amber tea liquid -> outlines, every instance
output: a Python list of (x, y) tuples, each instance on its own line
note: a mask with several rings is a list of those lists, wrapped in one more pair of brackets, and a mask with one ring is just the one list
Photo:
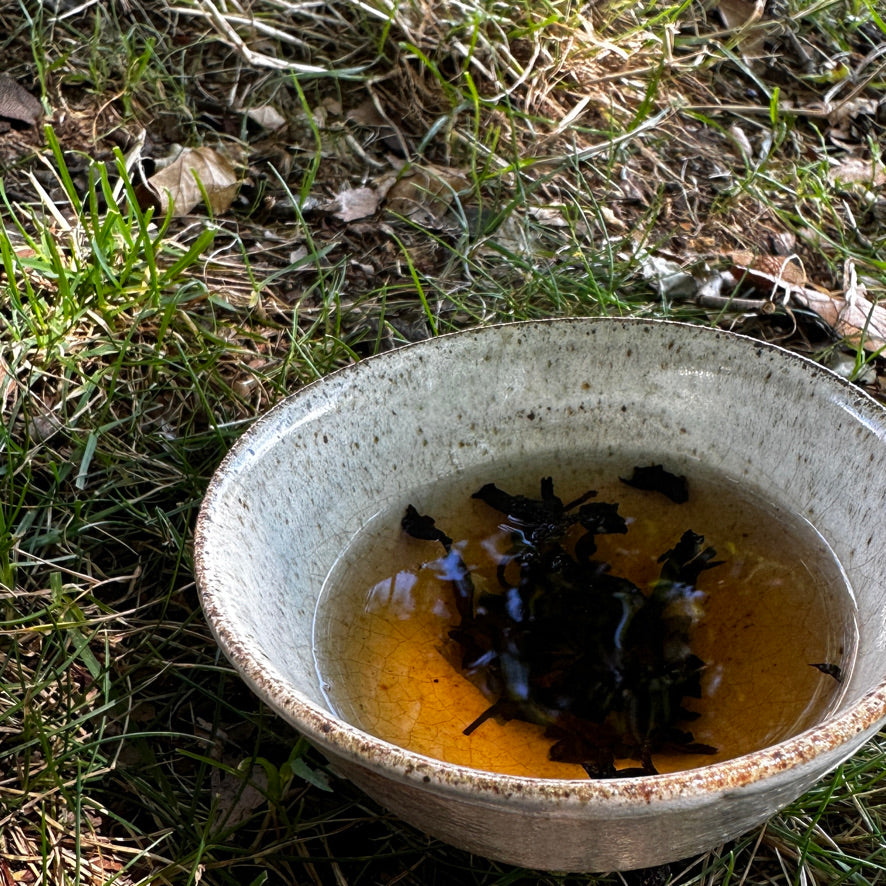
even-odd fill
[(462, 733), (492, 702), (458, 670), (459, 651), (447, 633), (458, 621), (450, 582), (440, 577), (440, 544), (408, 538), (399, 527), (407, 503), (432, 517), (455, 541), (478, 589), (496, 590), (495, 564), (510, 545), (501, 514), (469, 496), (484, 483), (493, 482), (506, 491), (537, 497), (540, 476), (553, 475), (556, 493), (565, 503), (590, 488), (598, 489), (597, 501), (616, 501), (629, 526), (627, 535), (598, 535), (596, 558), (610, 563), (614, 574), (628, 578), (645, 591), (661, 572), (657, 557), (674, 546), (686, 528), (702, 534), (724, 564), (701, 574), (692, 610), (691, 650), (707, 663), (702, 682), (703, 698), (685, 700), (701, 717), (688, 725), (696, 741), (717, 747), (716, 755), (653, 755), (659, 773), (702, 766), (764, 748), (798, 733), (822, 719), (837, 703), (843, 685), (811, 664), (836, 664), (848, 677), (855, 651), (854, 604), (844, 573), (826, 543), (810, 525), (730, 481), (689, 468), (690, 501), (676, 505), (660, 494), (632, 489), (617, 479), (630, 474), (630, 467), (567, 471), (554, 460), (534, 470), (529, 466), (507, 472), (490, 469), (477, 476), (422, 490), (382, 511), (341, 555), (322, 592), (315, 619), (315, 658), (322, 687), (333, 710), (346, 721), (386, 741), (433, 758), (488, 771), (541, 778), (586, 778), (583, 767), (548, 760), (550, 744), (541, 727), (520, 721), (487, 721), (468, 737)]

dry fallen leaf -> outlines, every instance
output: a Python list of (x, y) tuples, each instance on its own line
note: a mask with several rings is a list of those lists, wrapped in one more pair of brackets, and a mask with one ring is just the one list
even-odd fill
[(681, 266), (673, 261), (656, 255), (646, 255), (643, 259), (641, 265), (641, 272), (644, 279), (655, 289), (662, 298), (687, 298), (696, 294), (698, 284), (691, 274), (685, 272)]
[(763, 11), (763, 4), (749, 0), (720, 0), (717, 9), (724, 24), (727, 29), (735, 31), (754, 23), (762, 17)]
[(742, 53), (745, 57), (756, 57), (762, 54), (764, 43), (764, 35), (753, 26), (763, 17), (764, 7), (764, 0), (719, 0), (718, 11), (726, 28), (737, 35)]
[(789, 257), (770, 255), (755, 255), (749, 252), (734, 252), (727, 255), (731, 263), (730, 271), (736, 279), (764, 294), (770, 295), (806, 285), (807, 279), (803, 267)]
[(844, 266), (843, 292), (839, 294), (826, 293), (806, 287), (795, 290), (792, 294), (794, 301), (813, 311), (850, 343), (855, 346), (862, 344), (865, 350), (874, 351), (886, 347), (886, 308), (869, 301), (864, 285), (858, 281), (857, 274), (853, 263), (848, 259)]
[(0, 117), (10, 120), (21, 122), (33, 126), (37, 125), (43, 116), (43, 108), (39, 100), (32, 95), (15, 80), (7, 75), (0, 75)]
[(172, 203), (173, 215), (179, 217), (188, 214), (205, 199), (201, 190), (205, 192), (209, 210), (217, 216), (228, 210), (236, 195), (240, 183), (230, 162), (211, 147), (184, 148), (174, 161), (151, 177), (146, 183), (151, 195), (155, 199), (144, 201), (151, 203), (156, 202), (160, 211), (165, 214)]
[(546, 206), (531, 206), (527, 208), (527, 215), (540, 224), (549, 228), (565, 228), (570, 227), (570, 222), (563, 214), (564, 205), (554, 203)]
[(469, 185), (467, 178), (458, 171), (433, 165), (421, 166), (413, 165), (395, 182), (387, 193), (386, 207), (389, 211), (411, 219), (419, 224), (433, 225), (441, 223), (447, 212), (459, 193), (468, 189)]
[(246, 820), (267, 801), (268, 778), (266, 773), (261, 766), (253, 765), (248, 773), (239, 772), (222, 774), (214, 787), (217, 799), (216, 812), (225, 827), (233, 831)]
[(736, 124), (729, 127), (728, 132), (732, 139), (734, 145), (737, 147), (741, 157), (744, 161), (749, 162), (753, 159), (754, 153), (753, 148), (746, 134), (742, 128)]
[(248, 109), (246, 113), (249, 118), (268, 131), (275, 131), (281, 128), (285, 125), (286, 121), (277, 109), (270, 105), (264, 105)]
[[(830, 126), (829, 139), (839, 145), (845, 142), (850, 144), (866, 142), (865, 136), (872, 130), (876, 131), (877, 121), (886, 109), (886, 98), (868, 98), (860, 96), (843, 101), (827, 102), (812, 105), (816, 110), (820, 109), (826, 117)], [(853, 78), (848, 78), (851, 83)]]
[(886, 184), (886, 167), (876, 159), (866, 160), (850, 157), (843, 160), (829, 170), (828, 176), (832, 183), (840, 182), (849, 183), (859, 183), (869, 186), (877, 187)]
[(0, 857), (0, 874), (3, 878), (2, 882), (3, 886), (16, 886), (16, 882), (14, 878), (11, 870), (5, 860)]
[(374, 127), (380, 127), (388, 125), (387, 121), (378, 110), (371, 98), (367, 98), (357, 106), (347, 112), (347, 118), (359, 125)]
[(337, 208), (332, 214), (337, 218), (345, 222), (361, 219), (373, 215), (376, 211), (382, 195), (375, 188), (365, 187), (342, 190), (336, 197), (335, 202)]
[(832, 295), (805, 288), (801, 291), (793, 294), (794, 299), (803, 306), (813, 311), (852, 345), (856, 346), (863, 340), (863, 349), (871, 351), (878, 350), (886, 346), (886, 309), (879, 305), (875, 305), (861, 295), (850, 301), (840, 295)]

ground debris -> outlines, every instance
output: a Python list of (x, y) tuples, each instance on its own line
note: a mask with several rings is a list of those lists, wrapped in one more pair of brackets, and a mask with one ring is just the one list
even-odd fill
[(152, 204), (164, 214), (171, 210), (175, 218), (187, 215), (202, 202), (206, 201), (208, 210), (215, 215), (221, 215), (228, 211), (240, 187), (240, 180), (229, 160), (214, 149), (205, 146), (198, 148), (183, 148), (171, 162), (148, 179), (137, 191), (145, 209)]
[(357, 187), (343, 190), (335, 197), (333, 215), (340, 220), (346, 222), (354, 221), (374, 215), (383, 196), (383, 192), (371, 187)]
[(42, 103), (10, 76), (0, 74), (0, 118), (26, 124), (30, 126), (36, 126), (43, 117), (44, 113)]
[[(870, 353), (886, 339), (882, 261), (886, 198), (878, 149), (886, 137), (882, 36), (870, 1), (846, 13), (840, 3), (789, 4), (727, 0), (654, 10), (640, 4), (402, 4), (268, 0), (117, 4), (48, 0), (37, 15), (23, 16), (19, 3), (0, 4), (5, 64), (0, 79), (0, 172), (4, 196), (0, 282), (6, 331), (0, 397), (11, 441), (3, 491), (11, 506), (9, 566), (28, 589), (107, 576), (104, 619), (126, 611), (129, 624), (107, 634), (127, 676), (112, 680), (104, 747), (119, 766), (101, 777), (80, 769), (74, 743), (51, 779), (16, 717), (1, 728), (9, 764), (0, 817), (0, 883), (180, 880), (183, 871), (163, 872), (170, 854), (208, 859), (203, 881), (299, 880), (288, 864), (292, 845), (315, 859), (338, 854), (345, 879), (423, 884), (443, 875), (432, 866), (450, 850), (422, 847), (420, 870), (407, 869), (416, 842), (379, 815), (357, 823), (350, 810), (368, 808), (345, 784), (289, 831), (269, 814), (260, 831), (245, 820), (233, 839), (180, 823), (214, 802), (208, 776), (201, 785), (194, 760), (207, 751), (202, 738), (182, 753), (195, 708), (232, 729), (248, 723), (240, 742), (268, 759), (288, 754), (291, 735), (260, 729), (240, 684), (224, 675), (225, 707), (220, 709), (216, 645), (193, 619), (194, 599), (167, 615), (166, 590), (180, 587), (180, 550), (189, 542), (188, 514), (229, 436), (287, 393), (348, 361), (464, 326), (538, 317), (636, 313), (720, 324), (828, 361), (843, 357), (845, 376), (886, 386), (886, 360)], [(243, 182), (233, 203), (209, 219), (198, 198), (189, 217), (153, 220), (141, 234), (157, 247), (160, 276), (208, 230), (216, 236), (185, 278), (145, 301), (149, 278), (137, 249), (110, 249), (99, 235), (110, 224), (122, 243), (139, 243), (138, 232), (115, 227), (106, 197), (121, 184), (114, 153), (121, 150), (135, 183), (172, 144), (247, 152), (230, 164)], [(82, 677), (73, 667), (53, 697), (66, 717), (38, 698), (28, 713), (40, 734), (66, 742), (80, 731)], [(121, 494), (109, 517), (74, 487), (84, 443), (99, 446), (88, 475)], [(853, 864), (865, 864), (856, 818), (862, 791), (825, 825)], [(39, 628), (13, 645), (18, 665), (67, 660)], [(779, 266), (759, 287), (732, 274), (739, 251)], [(187, 703), (166, 716), (160, 699), (180, 697), (179, 660), (191, 676)], [(64, 818), (65, 797), (102, 811), (102, 822)], [(747, 883), (780, 882), (785, 866), (757, 861)], [(46, 140), (43, 121), (51, 123), (75, 196)], [(389, 206), (381, 181), (399, 172), (404, 192)], [(225, 846), (251, 846), (268, 869), (226, 853)], [(163, 598), (162, 614), (141, 622), (134, 609)], [(805, 270), (806, 282), (782, 280), (781, 261)], [(841, 333), (866, 351), (840, 354)], [(333, 881), (333, 871), (318, 860), (316, 882)], [(147, 569), (126, 573), (145, 545)], [(15, 593), (10, 617), (16, 617), (28, 596)], [(188, 644), (154, 640), (179, 635), (189, 625)], [(374, 862), (355, 862), (355, 841)], [(156, 784), (171, 786), (154, 807)]]
[(844, 265), (843, 287), (841, 291), (834, 293), (826, 293), (810, 287), (805, 287), (792, 290), (791, 295), (794, 302), (813, 311), (851, 345), (860, 346), (869, 351), (878, 351), (886, 346), (886, 308), (871, 301), (867, 296), (867, 289), (864, 283), (859, 282), (855, 264), (848, 258)]
[(445, 219), (451, 208), (470, 187), (468, 179), (462, 171), (434, 165), (411, 165), (403, 171), (387, 192), (385, 207), (389, 212), (412, 220), (426, 227), (438, 227)]

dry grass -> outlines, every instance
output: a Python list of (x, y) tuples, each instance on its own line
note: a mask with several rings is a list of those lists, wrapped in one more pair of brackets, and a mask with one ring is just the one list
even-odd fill
[[(784, 344), (838, 368), (880, 397), (883, 363), (875, 350), (879, 308), (886, 284), (882, 155), (886, 61), (882, 15), (866, 0), (773, 3), (756, 13), (752, 4), (511, 2), (310, 2), (206, 0), (0, 5), (0, 46), (9, 74), (42, 100), (50, 130), (0, 120), (0, 311), (0, 831), (0, 884), (520, 883), (865, 884), (883, 881), (884, 744), (878, 739), (760, 831), (668, 870), (593, 878), (518, 871), (438, 845), (387, 815), (324, 769), (322, 760), (253, 698), (220, 658), (199, 612), (191, 574), (190, 531), (205, 484), (227, 447), (253, 418), (287, 393), (351, 360), (436, 333), (501, 320), (610, 313), (679, 318), (729, 327)], [(160, 219), (132, 191), (176, 144), (211, 147), (229, 158), (242, 183), (230, 210)], [(851, 301), (862, 320), (836, 329), (810, 296)], [(803, 269), (798, 287), (749, 275), (762, 259)]]

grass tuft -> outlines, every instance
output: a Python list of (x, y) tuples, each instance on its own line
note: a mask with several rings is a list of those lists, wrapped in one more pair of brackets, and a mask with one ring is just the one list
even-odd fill
[[(47, 119), (33, 129), (0, 119), (0, 802), (0, 882), (71, 884), (559, 884), (723, 886), (884, 883), (884, 738), (880, 736), (758, 831), (704, 855), (654, 872), (573, 876), (521, 871), (445, 847), (400, 823), (335, 776), (313, 750), (255, 699), (220, 656), (200, 613), (193, 582), (192, 527), (207, 482), (233, 440), (275, 401), (345, 364), (410, 341), (482, 324), (559, 316), (637, 315), (720, 325), (774, 341), (846, 370), (879, 397), (885, 368), (879, 351), (838, 334), (807, 308), (774, 302), (738, 283), (710, 298), (671, 292), (653, 272), (660, 264), (703, 283), (731, 263), (734, 252), (798, 258), (815, 288), (839, 294), (848, 263), (872, 303), (886, 295), (882, 183), (883, 16), (871, 0), (787, 1), (768, 5), (759, 20), (727, 24), (718, 5), (634, 2), (351, 0), (299, 5), (278, 0), (101, 4), (54, 2), (0, 6), (0, 46), (9, 76), (41, 100)], [(229, 212), (162, 217), (140, 204), (141, 184), (178, 146), (207, 146), (237, 159), (241, 193)], [(362, 218), (342, 213), (342, 195), (361, 189), (372, 205)], [(871, 180), (847, 181), (847, 159), (868, 163)]]

